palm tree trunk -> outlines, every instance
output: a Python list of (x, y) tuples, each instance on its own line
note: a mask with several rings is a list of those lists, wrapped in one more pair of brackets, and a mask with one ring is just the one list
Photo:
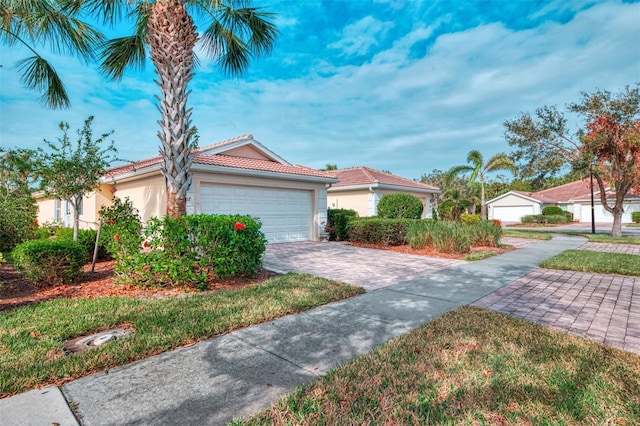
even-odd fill
[(153, 4), (149, 21), (149, 35), (148, 40), (151, 47), (151, 56), (159, 81), (156, 81), (162, 91), (162, 97), (157, 97), (159, 104), (158, 108), (163, 118), (159, 122), (161, 129), (158, 133), (161, 144), (163, 158), (162, 171), (166, 181), (167, 199), (166, 214), (172, 217), (178, 217), (186, 214), (186, 194), (191, 183), (190, 168), (193, 160), (191, 151), (192, 145), (191, 110), (186, 107), (188, 95), (187, 86), (193, 75), (193, 51), (197, 38), (196, 29), (181, 0), (158, 0)]
[(487, 220), (487, 216), (485, 198), (485, 193), (484, 180), (481, 180), (481, 220)]

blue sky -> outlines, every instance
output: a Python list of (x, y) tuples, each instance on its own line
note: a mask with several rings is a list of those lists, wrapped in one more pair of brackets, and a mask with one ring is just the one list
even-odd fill
[[(467, 152), (476, 148), (486, 157), (511, 150), (504, 138), (504, 121), (544, 105), (564, 106), (579, 99), (580, 93), (601, 89), (615, 91), (640, 81), (640, 2), (603, 1), (405, 1), (399, 0), (297, 1), (255, 1), (276, 13), (280, 35), (272, 55), (252, 61), (249, 71), (240, 78), (227, 78), (217, 71), (212, 62), (203, 57), (190, 86), (193, 124), (198, 127), (202, 146), (247, 133), (292, 163), (319, 168), (330, 162), (342, 168), (363, 165), (415, 179), (432, 170), (465, 163)], [(56, 125), (63, 120), (76, 130), (90, 114), (95, 116), (94, 133), (114, 130), (113, 139), (121, 157), (135, 161), (158, 153), (158, 112), (154, 105), (158, 91), (150, 62), (144, 71), (129, 71), (121, 82), (112, 82), (98, 74), (96, 65), (46, 53), (66, 82), (72, 103), (71, 109), (53, 112), (38, 104), (38, 95), (21, 87), (14, 63), (29, 54), (25, 49), (2, 47), (0, 75), (0, 147), (41, 147), (43, 139), (54, 140), (61, 135)], [(128, 24), (109, 30), (112, 35), (125, 35), (129, 29)]]

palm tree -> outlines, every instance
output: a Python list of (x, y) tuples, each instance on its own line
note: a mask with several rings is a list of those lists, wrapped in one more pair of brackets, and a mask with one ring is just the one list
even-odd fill
[(485, 178), (488, 173), (503, 170), (507, 170), (515, 172), (516, 168), (513, 160), (503, 153), (499, 153), (493, 156), (485, 163), (483, 156), (478, 150), (471, 150), (467, 157), (467, 161), (471, 165), (464, 165), (454, 166), (446, 172), (446, 181), (450, 181), (455, 176), (465, 173), (471, 173), (467, 181), (468, 186), (479, 180), (481, 191), (481, 216), (482, 220), (487, 220), (485, 198)]
[[(193, 153), (195, 129), (191, 124), (191, 109), (187, 108), (188, 91), (187, 87), (194, 74), (194, 66), (197, 60), (194, 54), (194, 48), (199, 38), (207, 55), (213, 58), (224, 73), (236, 76), (247, 69), (250, 57), (266, 54), (272, 49), (278, 31), (272, 21), (273, 14), (249, 6), (251, 0), (163, 0), (130, 2), (126, 0), (67, 0), (81, 2), (89, 11), (113, 23), (124, 13), (135, 19), (133, 35), (113, 39), (104, 44), (101, 69), (109, 78), (120, 80), (128, 67), (144, 67), (148, 47), (161, 91), (158, 108), (161, 114), (159, 137), (163, 159), (162, 172), (165, 178), (167, 191), (167, 216), (176, 217), (186, 214), (186, 194), (191, 182), (190, 169), (193, 159)], [(194, 16), (203, 18), (204, 25), (200, 34), (190, 13)]]
[(51, 63), (38, 53), (36, 47), (47, 45), (55, 53), (60, 53), (79, 57), (85, 60), (93, 60), (95, 48), (104, 38), (101, 33), (78, 18), (80, 11), (73, 7), (71, 0), (0, 0), (0, 42), (8, 47), (22, 45), (32, 52), (31, 56), (21, 60), (16, 64), (23, 84), (29, 89), (41, 92), (41, 103), (53, 109), (70, 107), (70, 101), (62, 80)]

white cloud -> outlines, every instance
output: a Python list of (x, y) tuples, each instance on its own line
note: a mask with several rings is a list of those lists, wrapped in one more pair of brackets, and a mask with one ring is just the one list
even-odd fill
[(347, 55), (364, 55), (370, 52), (373, 47), (378, 46), (381, 40), (385, 38), (387, 34), (394, 26), (393, 22), (383, 22), (371, 16), (366, 16), (360, 20), (344, 28), (341, 39), (328, 45), (329, 48), (340, 49)]

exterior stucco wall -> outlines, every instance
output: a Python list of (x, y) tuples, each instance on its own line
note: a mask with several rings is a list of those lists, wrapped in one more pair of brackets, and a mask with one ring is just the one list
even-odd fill
[(431, 217), (431, 202), (430, 204), (431, 194), (415, 193), (408, 191), (398, 191), (383, 189), (374, 189), (374, 193), (367, 189), (361, 190), (347, 190), (341, 191), (337, 190), (328, 192), (328, 198), (329, 208), (342, 209), (352, 209), (358, 212), (360, 217), (376, 216), (377, 212), (377, 204), (384, 195), (398, 193), (407, 193), (415, 196), (419, 198), (423, 204), (422, 218)]
[(247, 158), (266, 160), (270, 159), (264, 155), (250, 146), (247, 145), (226, 151), (222, 154), (226, 155)]
[(372, 216), (369, 212), (370, 192), (367, 188), (362, 190), (338, 191), (327, 192), (327, 197), (328, 207), (334, 209), (351, 209), (356, 211), (360, 217)]
[[(112, 186), (109, 184), (103, 184), (98, 191), (90, 193), (83, 198), (82, 214), (79, 217), (79, 229), (96, 229), (97, 225), (100, 208), (104, 205), (111, 205), (111, 190)], [(55, 221), (55, 200), (41, 196), (36, 198), (38, 209), (37, 219), (39, 224)], [(66, 226), (72, 226), (72, 217), (73, 213), (71, 208), (67, 208), (66, 201), (61, 201), (60, 206), (60, 221)]]
[(142, 221), (145, 222), (152, 217), (164, 217), (166, 210), (166, 205), (165, 184), (164, 179), (160, 173), (127, 182), (118, 182), (115, 195), (124, 201), (127, 196), (139, 211)]
[(49, 199), (41, 197), (37, 197), (36, 201), (38, 208), (37, 220), (40, 225), (49, 222), (54, 222), (55, 218), (54, 203), (55, 203), (54, 199)]

